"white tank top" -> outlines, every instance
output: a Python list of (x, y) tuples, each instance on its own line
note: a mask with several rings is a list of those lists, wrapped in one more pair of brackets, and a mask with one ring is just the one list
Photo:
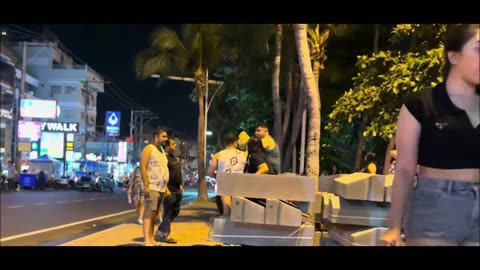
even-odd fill
[(169, 177), (168, 162), (167, 156), (162, 152), (155, 146), (152, 143), (145, 147), (151, 147), (152, 149), (147, 166), (147, 174), (150, 182), (149, 189), (155, 191), (164, 192), (167, 186), (168, 181)]
[(219, 152), (218, 155), (219, 155), (217, 169), (217, 173), (243, 173), (246, 162), (246, 156), (244, 152), (234, 148), (232, 149), (226, 149)]

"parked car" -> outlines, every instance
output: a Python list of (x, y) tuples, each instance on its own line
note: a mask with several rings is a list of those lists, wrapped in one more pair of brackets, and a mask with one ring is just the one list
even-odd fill
[(89, 190), (102, 192), (108, 189), (112, 192), (115, 190), (115, 181), (110, 177), (106, 175), (101, 175), (101, 176), (93, 174), (83, 175), (79, 180), (76, 181), (76, 188), (82, 190), (80, 191)]

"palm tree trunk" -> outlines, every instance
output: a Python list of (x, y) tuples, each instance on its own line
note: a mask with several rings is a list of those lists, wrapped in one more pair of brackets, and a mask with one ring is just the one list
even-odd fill
[(293, 148), (296, 144), (300, 130), (303, 111), (305, 105), (305, 101), (306, 97), (305, 90), (303, 86), (304, 84), (302, 80), (299, 87), (297, 92), (299, 93), (298, 98), (298, 102), (294, 117), (293, 116), (292, 126), (289, 144), (288, 145), (287, 150), (284, 156), (283, 167), (283, 171), (288, 171), (291, 163), (290, 158), (291, 157)]
[(380, 24), (374, 24), (374, 32), (373, 49), (374, 53), (377, 53), (379, 49), (379, 45), (380, 29)]
[[(354, 171), (356, 171), (360, 169), (362, 157), (363, 155), (363, 147), (365, 140), (363, 133), (365, 130), (367, 126), (368, 122), (368, 117), (364, 114), (362, 114), (361, 123), (360, 129), (359, 130), (357, 134), (358, 142), (356, 151), (356, 155), (354, 167)], [(374, 28), (373, 50), (374, 53), (378, 53), (379, 47), (380, 25), (375, 23)]]
[(287, 91), (287, 95), (284, 114), (282, 128), (282, 133), (281, 140), (277, 140), (278, 144), (281, 148), (283, 148), (285, 137), (286, 139), (287, 131), (289, 126), (291, 115), (291, 110), (293, 99), (293, 86), (292, 88), (293, 80), (292, 82), (293, 78), (292, 79), (293, 73), (293, 65), (290, 60), (289, 60), (287, 64), (287, 83), (286, 87)]
[(198, 192), (197, 201), (204, 201), (208, 200), (208, 196), (207, 191), (205, 178), (206, 176), (205, 151), (206, 139), (206, 135), (205, 125), (206, 121), (205, 114), (206, 103), (205, 96), (208, 79), (205, 73), (205, 78), (207, 78), (203, 87), (198, 92), (199, 113), (198, 120)]
[(247, 118), (245, 114), (245, 107), (242, 101), (242, 97), (241, 88), (240, 88), (237, 74), (235, 74), (234, 81), (234, 86), (238, 100), (238, 111), (240, 115), (241, 122), (239, 126), (242, 124), (246, 126), (247, 124)]
[(222, 137), (223, 133), (222, 128), (222, 117), (220, 111), (217, 109), (215, 109), (215, 127), (216, 145), (217, 151), (219, 151), (223, 148), (222, 145)]
[[(277, 141), (282, 141), (282, 124), (281, 111), (280, 92), (279, 87), (280, 89), (280, 77), (281, 55), (282, 33), (282, 25), (278, 24), (276, 27), (276, 49), (274, 63), (273, 67), (272, 82), (272, 94), (274, 117), (273, 136)], [(281, 151), (280, 144), (279, 146)]]
[(320, 68), (321, 66), (319, 61), (314, 61), (313, 66), (313, 72), (315, 81), (315, 85), (317, 89), (318, 94), (319, 112), (319, 124), (318, 122), (319, 128), (319, 139), (321, 136), (321, 95), (319, 83)]
[(298, 53), (299, 61), (302, 77), (304, 79), (307, 92), (308, 118), (308, 131), (307, 154), (307, 168), (306, 175), (314, 178), (317, 185), (318, 183), (319, 169), (320, 161), (319, 157), (320, 147), (320, 109), (318, 87), (315, 86), (315, 80), (313, 74), (309, 49), (307, 38), (307, 24), (296, 24), (295, 31), (296, 42)]
[(390, 167), (392, 156), (391, 158), (390, 151), (394, 149), (395, 143), (395, 136), (392, 136), (392, 138), (390, 138), (389, 142), (385, 155), (384, 165), (383, 169), (383, 173), (384, 175), (388, 174)]
[(365, 139), (363, 135), (363, 133), (366, 129), (368, 123), (368, 119), (367, 115), (363, 114), (362, 115), (362, 121), (357, 134), (358, 141), (357, 145), (356, 154), (355, 160), (354, 171), (358, 171), (360, 169), (363, 153), (363, 147)]

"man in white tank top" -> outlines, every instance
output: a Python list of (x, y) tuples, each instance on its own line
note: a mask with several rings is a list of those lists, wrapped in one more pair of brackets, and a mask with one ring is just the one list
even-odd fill
[[(246, 162), (247, 152), (239, 150), (236, 148), (235, 144), (238, 138), (232, 134), (227, 134), (224, 139), (225, 149), (215, 154), (212, 159), (210, 165), (208, 169), (208, 176), (215, 178), (216, 173), (243, 173)], [(220, 215), (229, 216), (230, 214), (231, 196), (216, 196), (217, 205)]]
[(166, 130), (159, 128), (153, 132), (153, 142), (144, 148), (141, 155), (140, 166), (140, 171), (144, 185), (145, 209), (143, 220), (144, 244), (146, 246), (158, 246), (160, 244), (154, 240), (154, 228), (153, 219), (157, 216), (162, 204), (164, 198), (168, 193), (167, 183), (169, 178), (168, 161), (164, 151), (163, 150), (163, 146), (168, 138)]

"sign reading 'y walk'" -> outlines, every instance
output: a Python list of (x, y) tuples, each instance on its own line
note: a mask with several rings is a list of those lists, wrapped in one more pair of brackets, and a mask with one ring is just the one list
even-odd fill
[(63, 132), (78, 133), (78, 128), (79, 124), (77, 123), (73, 123), (55, 122), (42, 122), (41, 127), (42, 131), (55, 132)]
[(120, 135), (120, 127), (121, 113), (117, 111), (108, 111), (106, 112), (105, 125), (106, 129), (105, 130), (106, 132), (106, 136), (109, 136), (116, 137)]

